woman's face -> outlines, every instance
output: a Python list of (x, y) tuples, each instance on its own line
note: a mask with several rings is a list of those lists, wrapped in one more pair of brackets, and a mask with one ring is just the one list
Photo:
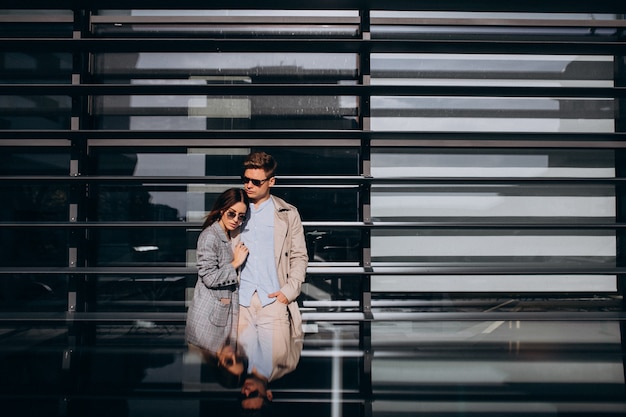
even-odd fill
[(245, 371), (244, 368), (243, 361), (239, 358), (230, 345), (225, 345), (217, 354), (217, 358), (220, 366), (227, 370), (229, 372), (234, 375), (241, 375)]
[(239, 227), (245, 218), (247, 207), (243, 202), (238, 202), (224, 211), (222, 214), (220, 221), (228, 231), (232, 231)]

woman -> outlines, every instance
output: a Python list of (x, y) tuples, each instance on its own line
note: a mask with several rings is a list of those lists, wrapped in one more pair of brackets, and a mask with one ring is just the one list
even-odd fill
[(223, 192), (217, 199), (212, 209), (206, 218), (197, 242), (197, 255), (198, 277), (194, 290), (194, 295), (188, 310), (185, 337), (190, 349), (198, 351), (205, 360), (209, 359), (233, 375), (241, 376), (246, 368), (243, 360), (237, 353), (236, 347), (239, 306), (239, 269), (248, 256), (248, 250), (239, 239), (239, 233), (235, 233), (245, 219), (249, 201), (242, 189), (232, 188)]

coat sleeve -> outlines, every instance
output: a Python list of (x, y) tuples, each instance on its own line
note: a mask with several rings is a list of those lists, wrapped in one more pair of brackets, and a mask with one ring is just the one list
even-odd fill
[(287, 283), (281, 290), (290, 302), (294, 301), (300, 294), (302, 285), (305, 280), (308, 261), (308, 256), (304, 231), (298, 210), (293, 205), (288, 215), (289, 222), (290, 251), (282, 256), (287, 256), (289, 266)]
[(197, 257), (198, 277), (207, 288), (214, 288), (237, 284), (237, 273), (231, 263), (233, 259), (232, 250), (229, 243), (221, 239), (216, 233), (214, 228), (209, 227), (200, 234), (197, 244)]

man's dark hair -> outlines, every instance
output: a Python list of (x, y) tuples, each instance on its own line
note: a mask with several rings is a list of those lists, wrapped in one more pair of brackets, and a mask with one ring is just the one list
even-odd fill
[(262, 151), (256, 151), (249, 154), (243, 164), (244, 170), (249, 169), (263, 169), (267, 175), (265, 176), (268, 178), (275, 176), (278, 164), (272, 156)]
[(242, 417), (269, 417), (274, 415), (272, 402), (265, 400), (261, 409), (240, 409), (239, 415)]

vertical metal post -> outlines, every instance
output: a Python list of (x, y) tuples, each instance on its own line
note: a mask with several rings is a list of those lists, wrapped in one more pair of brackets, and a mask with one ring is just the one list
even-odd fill
[[(87, 278), (85, 274), (78, 271), (68, 275), (68, 303), (67, 307), (68, 315), (67, 323), (68, 329), (68, 339), (67, 346), (63, 353), (62, 366), (64, 373), (65, 388), (68, 395), (62, 399), (59, 405), (59, 409), (65, 417), (83, 414), (70, 399), (82, 389), (78, 382), (82, 379), (81, 374), (85, 371), (81, 367), (77, 347), (85, 342), (86, 336), (91, 332), (84, 332), (85, 325), (74, 320), (75, 313), (87, 311), (88, 305), (85, 295), (85, 290)], [(79, 132), (85, 128), (89, 113), (88, 97), (81, 95), (71, 95), (71, 114), (69, 123), (70, 137), (69, 198), (69, 214), (68, 222), (73, 223), (86, 222), (87, 192), (87, 184), (73, 180), (86, 172), (87, 162), (87, 139)], [(78, 227), (70, 227), (68, 243), (68, 268), (75, 269), (86, 266), (87, 248), (86, 229)], [(73, 52), (71, 82), (73, 86), (85, 83), (89, 70), (89, 52), (77, 50)], [(89, 11), (76, 8), (74, 12), (74, 25), (72, 35), (72, 40), (81, 40), (89, 30)]]
[[(616, 222), (624, 222), (626, 219), (626, 187), (619, 182), (616, 184)], [(619, 97), (615, 99), (615, 132), (626, 132), (626, 99)], [(622, 87), (626, 86), (626, 56), (617, 54), (614, 58), (614, 81), (616, 87)], [(617, 240), (617, 262), (618, 266), (624, 266), (626, 263), (626, 237), (622, 229), (616, 230)], [(615, 174), (617, 178), (622, 178), (626, 177), (626, 152), (620, 148), (615, 150)], [(626, 292), (626, 277), (623, 275), (618, 275), (618, 289), (619, 293), (622, 297), (622, 309), (624, 310), (626, 306), (624, 299)], [(623, 41), (626, 36), (624, 36), (624, 29), (620, 29), (619, 40)]]
[[(360, 372), (360, 391), (364, 401), (363, 417), (370, 416), (372, 412), (372, 361), (373, 355), (371, 343), (372, 322), (371, 275), (372, 268), (371, 243), (371, 232), (369, 228), (365, 227), (362, 232), (362, 265), (364, 269), (364, 274), (361, 280), (361, 293), (360, 302), (364, 320), (360, 322), (359, 335), (359, 344), (363, 354)], [(371, 142), (369, 134), (371, 130), (371, 96), (367, 93), (359, 96), (359, 122), (362, 135), (360, 159), (361, 165), (361, 174), (365, 180), (371, 177)], [(363, 46), (359, 55), (359, 68), (360, 84), (369, 86), (371, 82), (371, 63), (369, 43), (371, 38), (370, 25), (370, 11), (367, 7), (360, 10), (360, 30)], [(372, 223), (371, 210), (371, 184), (368, 180), (360, 185), (361, 221), (367, 225)]]
[[(87, 142), (82, 135), (72, 134), (71, 138), (70, 159), (70, 177), (79, 177), (86, 170), (87, 162)], [(87, 188), (86, 184), (72, 181), (70, 187), (70, 205), (69, 222), (81, 222), (86, 220), (85, 212), (87, 197)], [(75, 228), (70, 228), (69, 267), (74, 268), (85, 265), (86, 249), (85, 229)], [(85, 276), (80, 274), (71, 274), (68, 304), (68, 312), (85, 311), (86, 308), (83, 291)], [(70, 132), (79, 132), (84, 126), (88, 113), (88, 97), (82, 96), (71, 96), (72, 102), (70, 125)], [(73, 85), (84, 83), (88, 70), (88, 53), (81, 50), (74, 52), (71, 80)], [(74, 11), (74, 20), (73, 39), (79, 40), (84, 37), (84, 33), (88, 30), (88, 14), (86, 10), (78, 9)]]
[[(626, 186), (617, 181), (615, 188), (616, 200), (616, 222), (619, 223), (626, 221)], [(615, 98), (615, 132), (626, 132), (626, 100), (622, 97)], [(616, 87), (622, 87), (626, 86), (626, 56), (622, 55), (614, 55), (614, 80)], [(626, 263), (626, 233), (621, 229), (616, 229), (617, 265), (623, 267)], [(620, 148), (615, 150), (615, 172), (616, 178), (622, 178), (626, 177), (626, 151)], [(618, 274), (617, 279), (617, 286), (618, 292), (622, 299), (621, 301), (622, 311), (626, 310), (626, 303), (624, 300), (626, 293), (626, 276), (623, 274)], [(626, 322), (620, 320), (620, 326), (621, 346), (622, 352), (626, 352)], [(619, 29), (618, 40), (622, 41), (626, 38), (624, 29)], [(623, 359), (623, 370), (624, 376), (626, 379), (626, 359)], [(624, 15), (615, 18), (624, 19)]]
[[(371, 152), (369, 132), (371, 128), (370, 123), (370, 111), (371, 101), (369, 95), (364, 95), (359, 98), (359, 115), (360, 125), (362, 133), (360, 158), (361, 166), (361, 173), (364, 178), (371, 178)], [(366, 224), (372, 223), (371, 212), (371, 186), (370, 182), (363, 182), (360, 187), (361, 220)], [(361, 48), (359, 67), (360, 73), (360, 82), (364, 85), (370, 85), (370, 55), (369, 48)], [(371, 315), (371, 295), (370, 274), (363, 277), (361, 289), (361, 303), (362, 311), (367, 315)], [(362, 235), (362, 264), (366, 271), (371, 268), (371, 234), (368, 228), (364, 228)], [(370, 13), (369, 9), (362, 9), (360, 13), (361, 15), (361, 30), (362, 40), (365, 42), (370, 39)]]

